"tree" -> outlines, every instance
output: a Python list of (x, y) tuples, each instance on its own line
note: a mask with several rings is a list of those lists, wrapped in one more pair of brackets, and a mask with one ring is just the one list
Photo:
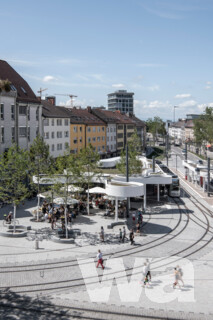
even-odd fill
[(2, 154), (0, 157), (0, 181), (1, 179), (0, 188), (0, 198), (4, 201), (13, 204), (14, 210), (14, 233), (16, 229), (16, 208), (18, 204), (26, 198), (29, 194), (28, 189), (26, 186), (26, 182), (28, 163), (28, 152), (21, 149), (15, 145), (13, 145), (6, 154)]
[(95, 151), (91, 144), (89, 146), (81, 150), (77, 158), (78, 160), (78, 166), (80, 174), (79, 176), (79, 180), (82, 185), (84, 184), (87, 185), (88, 195), (88, 201), (87, 205), (88, 209), (87, 210), (89, 215), (89, 189), (95, 176), (98, 178), (99, 175), (100, 177), (101, 171), (98, 167), (98, 162), (100, 158), (99, 154)]
[[(133, 135), (131, 137), (128, 142), (128, 163), (129, 173), (130, 175), (137, 174), (141, 174), (142, 170), (142, 164), (138, 157), (141, 153), (141, 141), (136, 131), (135, 131)], [(126, 149), (122, 151), (120, 161), (117, 165), (117, 169), (123, 174), (125, 175), (126, 171)]]
[(199, 118), (194, 120), (194, 134), (196, 142), (201, 145), (205, 143), (205, 144), (208, 143), (212, 144), (213, 142), (213, 124), (212, 126), (213, 120), (213, 108), (211, 107), (206, 107), (205, 111), (204, 112)]
[[(58, 157), (56, 161), (56, 166), (57, 170), (53, 176), (54, 177), (55, 175), (56, 180), (56, 182), (58, 177), (59, 178), (59, 182), (55, 183), (54, 188), (59, 195), (63, 198), (65, 206), (65, 222), (66, 238), (68, 238), (67, 217), (67, 205), (69, 193), (69, 187), (72, 183), (76, 183), (77, 180), (79, 176), (79, 168), (77, 164), (76, 157), (76, 155), (71, 154), (67, 152), (62, 156)], [(60, 178), (62, 180), (60, 183)]]
[(1, 80), (0, 78), (0, 92), (5, 91), (5, 92), (9, 92), (11, 89), (10, 85), (11, 83), (8, 79), (4, 80)]
[(146, 122), (147, 128), (147, 132), (148, 132), (152, 133), (153, 137), (154, 145), (157, 139), (158, 134), (165, 135), (166, 133), (166, 131), (165, 126), (163, 120), (159, 117), (157, 116), (153, 118), (155, 119), (149, 118)]
[[(30, 169), (31, 179), (34, 174), (37, 178), (37, 196), (40, 192), (40, 174), (46, 174), (50, 173), (53, 169), (53, 160), (50, 156), (48, 144), (47, 146), (43, 139), (39, 134), (34, 140), (31, 146), (30, 147), (29, 153), (30, 163)], [(37, 213), (37, 220), (39, 220), (39, 213), (40, 197), (38, 196)]]

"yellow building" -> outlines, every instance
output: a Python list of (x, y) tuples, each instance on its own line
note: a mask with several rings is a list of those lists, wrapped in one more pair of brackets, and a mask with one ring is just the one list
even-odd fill
[(72, 153), (79, 153), (81, 149), (87, 147), (90, 143), (94, 148), (100, 155), (104, 155), (106, 152), (106, 124), (101, 120), (97, 117), (91, 113), (91, 108), (89, 107), (86, 109), (80, 109), (74, 108), (70, 109), (70, 148)]

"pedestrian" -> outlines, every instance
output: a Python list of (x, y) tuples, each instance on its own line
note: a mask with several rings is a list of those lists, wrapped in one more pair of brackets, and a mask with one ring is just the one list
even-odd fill
[(98, 252), (97, 257), (98, 260), (96, 268), (97, 267), (98, 269), (99, 263), (102, 267), (102, 269), (106, 268), (103, 266), (103, 256), (101, 251), (99, 248)]
[(130, 241), (132, 246), (134, 243), (134, 233), (132, 228), (131, 231), (129, 235)]
[(146, 259), (147, 269), (147, 277), (149, 282), (151, 282), (151, 277), (150, 264), (149, 259)]
[(123, 244), (126, 238), (127, 240), (126, 234), (126, 230), (124, 225), (123, 229), (123, 233), (122, 238)]
[(132, 212), (132, 216), (133, 224), (135, 223), (135, 212)]
[(122, 242), (123, 234), (122, 233), (122, 229), (120, 227), (119, 232), (119, 242)]
[(142, 270), (143, 276), (143, 280), (142, 278), (143, 284), (143, 286), (147, 286), (145, 285), (148, 284), (148, 275), (147, 277), (148, 270), (147, 263), (145, 262)]
[(176, 269), (178, 268), (174, 268), (174, 270), (175, 282), (173, 284), (173, 289), (177, 288), (176, 287), (176, 285), (178, 285), (180, 290), (179, 278), (180, 279), (178, 270)]
[(101, 226), (100, 237), (100, 238), (102, 241), (103, 243), (104, 241), (104, 230), (103, 226)]
[(183, 273), (182, 269), (178, 264), (177, 267), (176, 267), (178, 271), (179, 276), (179, 280), (182, 282), (182, 286), (184, 286), (184, 283), (182, 277), (183, 277)]

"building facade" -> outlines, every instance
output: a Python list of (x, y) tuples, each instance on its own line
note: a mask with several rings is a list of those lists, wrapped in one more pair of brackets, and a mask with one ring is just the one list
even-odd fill
[(68, 111), (64, 108), (58, 106), (54, 106), (54, 105), (46, 101), (41, 100), (42, 108), (42, 128), (43, 126), (42, 134), (44, 141), (49, 147), (50, 155), (55, 158), (59, 156), (64, 155), (70, 148), (70, 115)]
[(22, 148), (28, 150), (33, 141), (39, 133), (41, 134), (42, 130), (41, 115), (42, 109), (41, 104), (28, 84), (6, 61), (0, 60), (0, 79), (4, 80), (8, 79), (10, 83), (10, 91), (6, 93), (3, 89), (0, 95), (0, 109), (1, 113), (0, 120), (0, 152), (6, 151), (14, 143), (15, 143)]
[(110, 111), (114, 111), (118, 110), (123, 113), (129, 113), (134, 114), (134, 98), (133, 100), (134, 93), (132, 92), (128, 92), (125, 90), (119, 90), (115, 92), (108, 94), (108, 110)]

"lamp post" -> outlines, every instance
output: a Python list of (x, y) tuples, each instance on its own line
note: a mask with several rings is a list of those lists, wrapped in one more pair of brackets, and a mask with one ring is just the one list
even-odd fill
[(179, 107), (177, 106), (172, 107), (174, 108), (173, 111), (173, 122), (175, 122), (175, 109)]

